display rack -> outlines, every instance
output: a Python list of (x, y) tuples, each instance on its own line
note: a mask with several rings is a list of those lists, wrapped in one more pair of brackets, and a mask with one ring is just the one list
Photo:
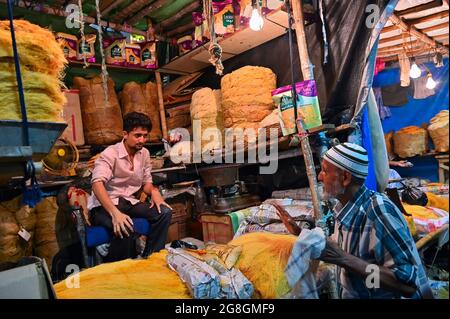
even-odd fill
[[(262, 30), (256, 32), (247, 27), (241, 29), (228, 36), (218, 39), (218, 43), (222, 48), (222, 61), (225, 61), (233, 57), (258, 46), (273, 39), (285, 34), (288, 27), (288, 14), (280, 9), (269, 13), (264, 18), (265, 22)], [(209, 61), (210, 55), (208, 49), (210, 44), (209, 42), (188, 52), (174, 59), (167, 64), (158, 69), (159, 72), (164, 73), (185, 75), (199, 71), (211, 65)]]

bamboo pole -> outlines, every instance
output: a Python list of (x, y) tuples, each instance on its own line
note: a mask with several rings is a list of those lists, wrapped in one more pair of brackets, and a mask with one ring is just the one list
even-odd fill
[(160, 72), (156, 71), (155, 73), (157, 86), (158, 92), (158, 96), (159, 108), (161, 125), (162, 129), (163, 137), (166, 140), (168, 140), (168, 133), (166, 121), (164, 104), (163, 99), (163, 94), (161, 77)]
[[(310, 61), (309, 56), (304, 28), (303, 10), (301, 0), (291, 0), (293, 14), (299, 54), (302, 73), (304, 80), (313, 80), (314, 78), (312, 67), (313, 67)], [(309, 139), (306, 134), (301, 140), (301, 146), (304, 158), (309, 184), (311, 192), (314, 211), (315, 220), (318, 221), (322, 219), (322, 214), (318, 189), (316, 173), (311, 148), (309, 143)], [(304, 132), (301, 122), (297, 119), (297, 124), (298, 132), (300, 133)]]

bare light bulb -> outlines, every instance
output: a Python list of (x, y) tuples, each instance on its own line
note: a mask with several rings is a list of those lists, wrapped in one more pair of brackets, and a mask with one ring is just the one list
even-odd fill
[(263, 25), (264, 22), (257, 9), (253, 9), (249, 23), (251, 29), (255, 31), (259, 31), (262, 29)]
[(431, 73), (429, 73), (428, 76), (426, 84), (426, 88), (431, 90), (435, 88), (437, 84), (432, 77)]
[(411, 65), (409, 76), (414, 79), (417, 78), (419, 78), (421, 75), (421, 71), (420, 69), (415, 62)]

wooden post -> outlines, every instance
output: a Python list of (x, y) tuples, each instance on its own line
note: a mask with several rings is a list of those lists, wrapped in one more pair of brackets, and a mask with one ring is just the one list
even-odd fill
[(166, 121), (164, 104), (163, 99), (163, 94), (161, 77), (160, 72), (155, 72), (157, 86), (158, 92), (159, 109), (160, 113), (161, 129), (162, 127), (163, 138), (168, 141), (168, 133)]
[[(313, 80), (314, 78), (312, 68), (309, 57), (304, 29), (303, 10), (301, 0), (291, 0), (293, 14), (298, 48), (300, 59), (301, 68), (304, 80)], [(301, 146), (304, 158), (309, 184), (311, 192), (314, 211), (315, 220), (318, 221), (322, 219), (322, 213), (318, 191), (317, 178), (311, 149), (307, 135), (301, 138)], [(300, 133), (304, 132), (301, 122), (297, 119), (297, 124), (298, 132)]]

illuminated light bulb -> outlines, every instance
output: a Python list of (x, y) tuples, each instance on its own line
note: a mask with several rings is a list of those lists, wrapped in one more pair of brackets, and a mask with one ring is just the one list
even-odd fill
[(428, 76), (426, 84), (426, 88), (431, 90), (435, 88), (437, 84), (436, 81), (433, 80), (431, 73), (429, 73)]
[(255, 31), (259, 31), (262, 29), (263, 25), (264, 22), (257, 9), (253, 9), (249, 24), (250, 24), (250, 28)]
[(414, 62), (411, 67), (410, 71), (409, 76), (414, 79), (417, 78), (419, 78), (421, 75), (421, 71), (420, 69), (415, 62)]

